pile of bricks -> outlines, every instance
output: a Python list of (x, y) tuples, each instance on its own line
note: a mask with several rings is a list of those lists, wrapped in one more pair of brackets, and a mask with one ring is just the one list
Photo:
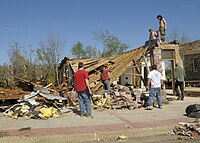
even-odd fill
[(179, 126), (176, 126), (173, 131), (175, 135), (188, 136), (186, 137), (192, 138), (190, 139), (197, 138), (200, 134), (200, 120), (198, 119), (193, 122), (189, 122), (187, 123), (181, 122), (179, 124)]

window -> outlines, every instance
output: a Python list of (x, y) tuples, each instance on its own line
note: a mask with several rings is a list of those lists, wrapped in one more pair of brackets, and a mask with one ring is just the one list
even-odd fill
[(197, 59), (193, 59), (192, 64), (193, 62), (193, 72), (198, 72), (197, 65), (197, 61), (198, 63)]

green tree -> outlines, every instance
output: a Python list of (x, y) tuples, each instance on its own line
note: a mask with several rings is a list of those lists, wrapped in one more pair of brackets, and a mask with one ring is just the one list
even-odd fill
[(77, 42), (72, 46), (71, 51), (72, 55), (73, 55), (78, 58), (90, 58), (95, 57), (96, 53), (96, 48), (91, 46), (85, 46), (79, 41)]
[(10, 43), (10, 48), (8, 53), (10, 62), (11, 62), (11, 64), (13, 71), (13, 75), (18, 77), (22, 78), (27, 75), (26, 72), (26, 68), (28, 64), (28, 60), (26, 58), (25, 52), (26, 53), (23, 49), (25, 49), (25, 47), (20, 45), (20, 43), (18, 42), (12, 42), (14, 43)]
[(103, 30), (105, 31), (99, 31), (101, 32), (94, 33), (94, 39), (100, 42), (102, 42), (103, 46), (103, 51), (102, 56), (105, 57), (115, 56), (116, 55), (126, 51), (129, 47), (128, 45), (121, 42), (118, 37), (111, 34), (110, 34), (108, 30)]
[(13, 70), (12, 66), (8, 65), (5, 63), (4, 64), (0, 66), (0, 87), (3, 88), (8, 88), (12, 89), (14, 86), (14, 81)]
[(86, 54), (84, 50), (84, 45), (79, 41), (77, 42), (73, 45), (71, 49), (72, 55), (73, 55), (79, 58), (84, 57)]

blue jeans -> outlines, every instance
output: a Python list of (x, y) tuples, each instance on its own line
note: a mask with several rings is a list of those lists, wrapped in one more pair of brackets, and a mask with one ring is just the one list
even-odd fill
[(154, 97), (156, 96), (159, 108), (160, 106), (161, 108), (162, 104), (161, 90), (160, 86), (159, 88), (151, 88), (150, 90), (148, 104), (149, 102), (149, 106), (153, 106), (154, 101)]
[(91, 105), (91, 101), (90, 96), (88, 90), (84, 90), (86, 91), (78, 92), (78, 99), (80, 110), (80, 114), (85, 114), (85, 112), (84, 103), (86, 106), (86, 115), (90, 115), (91, 113), (92, 108)]
[(104, 89), (107, 90), (108, 94), (110, 94), (110, 80), (106, 80), (102, 81), (102, 82), (104, 86)]

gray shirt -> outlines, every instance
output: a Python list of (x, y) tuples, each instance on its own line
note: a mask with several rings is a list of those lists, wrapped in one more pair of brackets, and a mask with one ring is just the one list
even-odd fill
[(175, 79), (179, 81), (180, 82), (184, 82), (184, 79), (186, 75), (185, 76), (185, 72), (184, 69), (179, 66), (175, 68)]

